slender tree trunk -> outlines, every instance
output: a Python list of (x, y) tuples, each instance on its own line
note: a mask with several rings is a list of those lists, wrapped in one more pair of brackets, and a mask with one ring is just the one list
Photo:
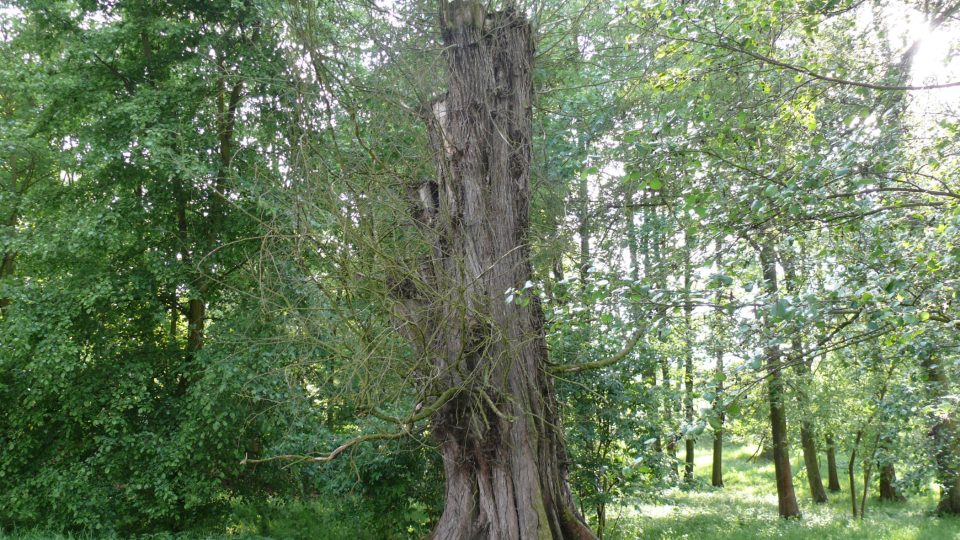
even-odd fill
[(858, 518), (857, 492), (856, 488), (855, 469), (856, 460), (859, 447), (863, 435), (863, 431), (858, 431), (856, 435), (848, 464), (848, 477), (850, 492), (852, 518)]
[[(799, 330), (795, 330), (791, 338), (791, 346), (793, 354), (794, 369), (799, 380), (797, 398), (802, 416), (800, 429), (802, 453), (812, 499), (816, 503), (825, 503), (828, 499), (822, 480), (819, 464), (816, 442), (814, 421), (810, 415), (806, 414), (808, 403), (807, 387), (811, 382), (811, 370), (812, 364), (804, 353), (803, 338)], [(794, 293), (799, 285), (792, 253), (782, 257), (786, 287), (789, 292)]]
[(547, 354), (542, 310), (536, 296), (523, 305), (503, 302), (504, 290), (522, 286), (531, 276), (528, 242), (529, 182), (532, 123), (532, 73), (533, 47), (530, 25), (515, 7), (488, 14), (480, 2), (468, 1), (443, 2), (440, 21), (445, 47), (448, 83), (447, 95), (432, 104), (431, 136), (437, 156), (438, 180), (422, 186), (427, 237), (434, 243), (432, 260), (424, 271), (430, 287), (415, 290), (413, 302), (426, 306), (423, 356), (433, 361), (431, 381), (423, 391), (436, 397), (454, 388), (456, 396), (442, 403), (432, 418), (431, 432), (439, 444), (446, 481), (444, 511), (431, 537), (437, 539), (568, 539), (595, 538), (576, 511), (567, 482), (567, 458), (552, 381), (546, 372)]
[(801, 421), (801, 442), (805, 466), (812, 498), (815, 503), (824, 503), (828, 501), (828, 497), (824, 488), (821, 476), (815, 439), (812, 423), (805, 421)]
[[(786, 518), (800, 516), (799, 510), (793, 485), (788, 443), (786, 415), (784, 404), (784, 388), (781, 370), (781, 354), (778, 346), (769, 344), (765, 347), (766, 363), (768, 375), (768, 395), (770, 410), (771, 433), (778, 499), (779, 516)], [(778, 290), (775, 251), (769, 239), (763, 239), (759, 255), (765, 286), (771, 302), (776, 302), (778, 298)], [(767, 313), (764, 317), (768, 329), (772, 328), (771, 314)]]
[(591, 266), (590, 245), (590, 233), (589, 194), (588, 175), (582, 171), (579, 173), (578, 186), (578, 206), (577, 210), (578, 218), (578, 233), (580, 245), (578, 268), (581, 285), (587, 282), (589, 270)]
[[(809, 416), (805, 414), (800, 427), (802, 452), (810, 490), (813, 501), (818, 504), (827, 502), (828, 498), (824, 488), (819, 464), (814, 422)], [(803, 357), (803, 350), (802, 341), (798, 335), (792, 340), (794, 351), (802, 358), (797, 361), (796, 368), (801, 380), (801, 385), (809, 382), (810, 376), (809, 365)], [(801, 410), (805, 410), (807, 401), (805, 392), (801, 391), (799, 398), (801, 405)]]
[(188, 304), (188, 352), (192, 354), (198, 351), (203, 347), (204, 341), (205, 320), (206, 306), (203, 300), (199, 298), (191, 298)]
[[(690, 296), (692, 274), (691, 253), (693, 237), (689, 232), (685, 232), (684, 261), (684, 366), (684, 418), (688, 429), (693, 423), (694, 418), (693, 397), (693, 367), (692, 304)], [(685, 438), (685, 454), (684, 481), (691, 484), (694, 480), (695, 448), (695, 438), (688, 434)]]
[[(652, 266), (650, 258), (649, 233), (648, 229), (650, 224), (649, 209), (644, 206), (643, 217), (643, 229), (642, 234), (638, 234), (636, 220), (636, 191), (632, 185), (627, 188), (626, 200), (627, 206), (627, 228), (628, 248), (632, 262), (631, 279), (636, 283), (640, 283), (640, 266), (642, 260), (643, 272), (643, 277), (649, 280), (652, 270)], [(650, 358), (643, 359), (642, 374), (646, 389), (652, 397), (656, 395), (657, 376), (655, 359)], [(648, 413), (652, 416), (656, 416), (657, 408), (655, 398), (651, 398), (648, 402)], [(653, 448), (657, 453), (662, 451), (660, 432), (656, 431)], [(633, 312), (635, 324), (640, 324), (640, 314), (638, 310)]]
[[(725, 418), (725, 413), (722, 409), (724, 386), (724, 353), (720, 338), (720, 308), (718, 308), (715, 340), (715, 364), (716, 386), (713, 404), (713, 410), (718, 412), (718, 425), (714, 431), (713, 442), (711, 484), (715, 487), (723, 487), (723, 441)], [(717, 250), (717, 265), (718, 271), (722, 268), (719, 244)], [(718, 291), (716, 299), (718, 306), (722, 304), (722, 293)]]
[(836, 457), (836, 449), (835, 442), (832, 435), (828, 434), (825, 436), (826, 442), (826, 451), (828, 466), (828, 489), (832, 492), (841, 492), (841, 487), (839, 479)]
[[(666, 355), (661, 355), (659, 359), (661, 378), (662, 401), (664, 422), (667, 427), (666, 437), (666, 449), (671, 462), (674, 476), (679, 476), (677, 456), (677, 431), (674, 424), (674, 409), (676, 405), (676, 400), (673, 394), (670, 360)], [(654, 283), (658, 291), (664, 291), (667, 287), (664, 261), (663, 257), (664, 235), (657, 218), (655, 222), (651, 236), (651, 247), (655, 268), (655, 276)], [(657, 312), (657, 318), (662, 321), (666, 315), (665, 307), (658, 307)], [(659, 330), (657, 336), (662, 338), (662, 330)]]
[[(715, 487), (723, 487), (723, 443), (725, 416), (724, 412), (720, 410), (718, 419), (719, 425), (714, 431), (713, 439), (712, 456), (711, 486)], [(717, 410), (717, 406), (720, 402), (721, 397), (723, 390), (723, 381), (718, 383), (714, 409)], [(723, 353), (718, 351), (717, 358), (717, 372), (723, 374)]]

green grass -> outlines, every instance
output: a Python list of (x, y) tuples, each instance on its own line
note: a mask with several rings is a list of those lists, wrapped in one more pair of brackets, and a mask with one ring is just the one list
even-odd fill
[[(613, 509), (608, 514), (607, 540), (659, 539), (726, 540), (767, 539), (960, 540), (960, 518), (936, 518), (929, 515), (936, 502), (934, 495), (911, 496), (907, 502), (880, 504), (871, 493), (864, 521), (850, 518), (849, 491), (831, 495), (830, 503), (815, 506), (810, 500), (805, 478), (797, 475), (794, 482), (803, 515), (799, 520), (778, 519), (772, 462), (750, 459), (753, 449), (737, 446), (725, 447), (725, 489), (715, 489), (701, 483), (691, 490), (673, 489), (655, 501)], [(153, 540), (274, 540), (301, 539), (328, 540), (373, 538), (368, 523), (377, 518), (369, 516), (358, 518), (318, 504), (280, 503), (262, 508), (238, 506), (220, 533), (157, 534), (138, 537)], [(115, 537), (88, 535), (60, 535), (31, 531), (0, 534), (0, 540), (89, 540)], [(708, 448), (698, 448), (695, 476), (709, 481), (711, 456)], [(796, 473), (802, 468), (802, 461), (795, 455), (792, 460)]]
[[(673, 489), (656, 502), (617, 509), (608, 518), (608, 539), (698, 539), (735, 540), (776, 538), (780, 539), (949, 540), (960, 539), (960, 518), (936, 518), (929, 514), (936, 504), (934, 495), (914, 496), (904, 503), (879, 503), (872, 492), (868, 498), (865, 519), (861, 521), (850, 517), (850, 494), (845, 484), (843, 493), (831, 494), (829, 503), (817, 505), (812, 504), (805, 477), (794, 474), (794, 483), (803, 516), (798, 520), (783, 520), (778, 517), (773, 465), (770, 461), (751, 459), (754, 449), (730, 446), (724, 449), (724, 488), (716, 489), (709, 486), (711, 457), (709, 448), (698, 448), (695, 476), (701, 482), (692, 490)], [(802, 468), (802, 459), (794, 455), (792, 462), (795, 474)]]

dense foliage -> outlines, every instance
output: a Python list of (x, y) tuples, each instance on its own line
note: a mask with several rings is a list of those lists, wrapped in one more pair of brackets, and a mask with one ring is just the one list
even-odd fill
[[(375, 537), (422, 537), (437, 523), (443, 508), (443, 469), (429, 420), (446, 401), (427, 389), (428, 370), (401, 314), (405, 291), (418, 280), (432, 244), (414, 210), (420, 185), (437, 174), (428, 113), (445, 87), (436, 2), (19, 0), (0, 9), (0, 528), (126, 534), (199, 528), (218, 530), (238, 515), (270, 535), (270, 515), (324, 510), (317, 519), (332, 537), (356, 535), (337, 516), (353, 515)], [(517, 5), (534, 24), (535, 59), (529, 243), (533, 278), (501, 292), (504, 304), (542, 309), (569, 463), (570, 490), (580, 511), (602, 537), (613, 511), (708, 485), (694, 461), (713, 443), (713, 487), (723, 486), (723, 444), (755, 443), (775, 460), (781, 516), (841, 497), (863, 519), (873, 495), (895, 502), (920, 498), (938, 515), (960, 514), (960, 357), (957, 350), (960, 260), (960, 2), (839, 0), (577, 2)]]

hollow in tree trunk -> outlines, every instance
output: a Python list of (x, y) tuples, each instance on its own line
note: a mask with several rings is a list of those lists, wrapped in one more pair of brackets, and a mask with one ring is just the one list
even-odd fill
[(595, 539), (573, 505), (567, 481), (568, 464), (552, 381), (546, 370), (547, 357), (542, 310), (535, 296), (522, 302), (505, 302), (505, 290), (522, 287), (532, 277), (527, 236), (530, 186), (533, 45), (530, 26), (522, 12), (512, 7), (489, 14), (479, 1), (443, 2), (440, 12), (448, 79), (448, 93), (432, 102), (427, 117), (437, 161), (438, 178), (419, 187), (423, 225), (433, 253), (422, 272), (426, 286), (417, 286), (406, 307), (417, 311), (422, 338), (421, 353), (432, 361), (428, 394), (439, 395), (453, 388), (458, 393), (433, 413), (431, 431), (439, 445), (445, 474), (445, 507), (431, 538), (440, 539)]

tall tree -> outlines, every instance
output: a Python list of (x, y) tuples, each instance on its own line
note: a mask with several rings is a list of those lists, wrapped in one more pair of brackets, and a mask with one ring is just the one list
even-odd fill
[(782, 357), (778, 342), (772, 334), (777, 316), (782, 310), (782, 304), (778, 294), (777, 260), (775, 248), (770, 238), (762, 238), (757, 247), (765, 290), (768, 296), (769, 306), (763, 316), (768, 342), (765, 348), (769, 410), (770, 408), (771, 439), (774, 461), (779, 513), (783, 518), (799, 517), (800, 513), (794, 489), (790, 462), (784, 393)]
[(432, 102), (428, 116), (439, 176), (421, 187), (421, 222), (433, 239), (432, 260), (421, 279), (439, 295), (425, 299), (410, 295), (409, 314), (429, 341), (421, 344), (436, 358), (430, 378), (438, 400), (432, 408), (432, 431), (441, 448), (446, 482), (444, 511), (432, 536), (439, 539), (454, 538), (594, 538), (574, 507), (567, 483), (567, 461), (552, 380), (548, 374), (543, 319), (539, 301), (504, 303), (503, 293), (532, 279), (528, 240), (533, 92), (533, 44), (530, 25), (521, 11), (512, 6), (491, 13), (478, 1), (443, 2), (439, 15), (447, 67), (447, 92)]

